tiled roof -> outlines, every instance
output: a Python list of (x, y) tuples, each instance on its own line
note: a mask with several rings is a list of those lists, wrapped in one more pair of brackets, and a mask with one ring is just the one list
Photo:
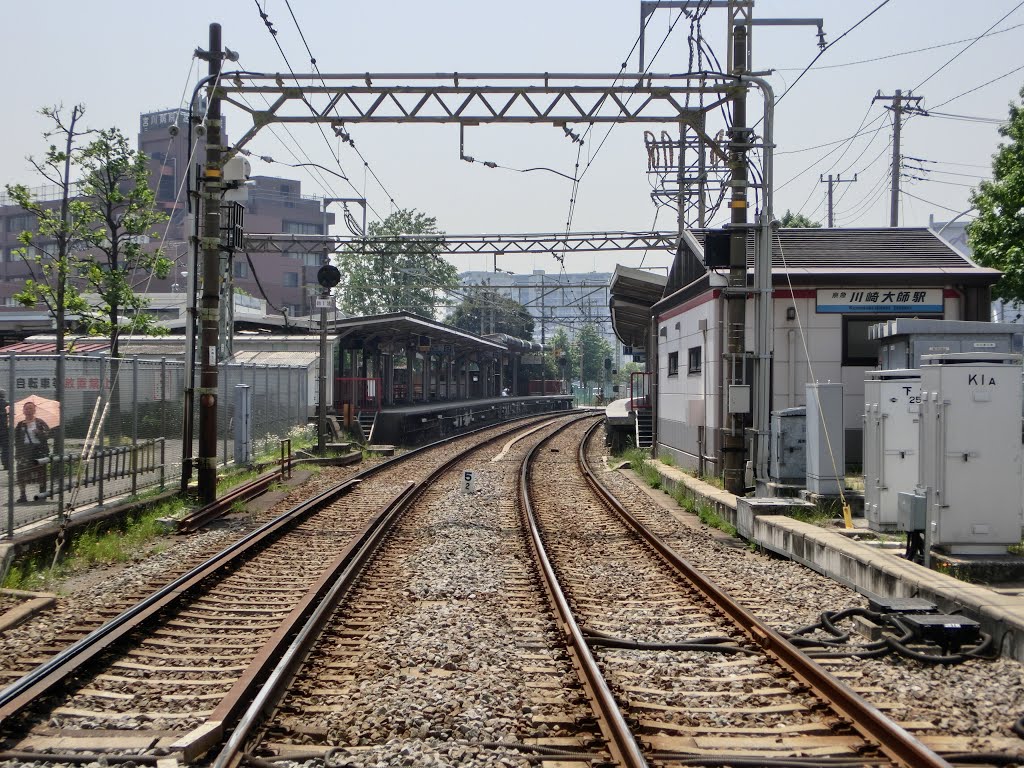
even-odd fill
[[(796, 269), (860, 271), (872, 272), (881, 269), (911, 269), (934, 270), (951, 269), (984, 270), (960, 254), (927, 228), (896, 227), (867, 229), (780, 228), (773, 240), (772, 256), (773, 270)], [(754, 232), (749, 232), (747, 239), (747, 266), (752, 269), (754, 265)], [(694, 235), (703, 245), (705, 230), (693, 230)]]

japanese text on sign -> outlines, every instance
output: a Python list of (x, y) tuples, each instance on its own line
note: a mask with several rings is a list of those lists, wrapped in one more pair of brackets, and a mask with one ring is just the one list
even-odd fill
[(818, 289), (817, 294), (817, 312), (822, 313), (855, 313), (859, 312), (880, 313), (941, 313), (943, 309), (942, 289), (924, 289), (916, 288), (904, 289)]

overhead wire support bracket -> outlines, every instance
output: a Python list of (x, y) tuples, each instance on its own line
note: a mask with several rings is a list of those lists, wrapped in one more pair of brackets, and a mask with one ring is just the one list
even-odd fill
[[(468, 125), (523, 123), (547, 124), (565, 127), (572, 123), (684, 123), (698, 127), (704, 114), (726, 103), (738, 80), (729, 74), (709, 72), (674, 74), (629, 73), (499, 73), (417, 74), (410, 73), (354, 74), (293, 74), (286, 86), (277, 75), (238, 71), (224, 74), (218, 90), (224, 100), (251, 117), (252, 125), (228, 152), (229, 156), (244, 147), (262, 127), (274, 123), (324, 123), (334, 125), (361, 123), (454, 123)], [(687, 106), (686, 95), (699, 93), (715, 97), (702, 107)], [(255, 109), (244, 101), (249, 94), (263, 96), (271, 103), (264, 109)]]

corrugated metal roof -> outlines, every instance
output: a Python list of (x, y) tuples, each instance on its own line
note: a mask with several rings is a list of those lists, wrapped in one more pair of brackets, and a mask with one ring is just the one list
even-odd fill
[(318, 353), (314, 351), (296, 350), (282, 351), (239, 350), (227, 361), (231, 363), (294, 366), (310, 366), (318, 360)]
[[(52, 355), (56, 353), (56, 341), (42, 342), (32, 342), (26, 341), (16, 343), (0, 348), (0, 353), (16, 353), (30, 355)], [(68, 351), (74, 354), (90, 354), (109, 351), (109, 341), (73, 341), (69, 340), (66, 344)]]

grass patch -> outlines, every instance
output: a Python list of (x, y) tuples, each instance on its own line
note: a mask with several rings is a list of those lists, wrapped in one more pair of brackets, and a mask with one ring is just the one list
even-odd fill
[(821, 527), (841, 516), (841, 510), (838, 515), (835, 510), (822, 508), (817, 506), (813, 509), (791, 508), (787, 516), (795, 520)]
[(51, 569), (51, 556), (42, 556), (13, 564), (3, 580), (3, 588), (30, 590), (53, 589), (64, 579), (92, 567), (127, 562), (148, 555), (155, 554), (167, 548), (157, 541), (168, 534), (159, 519), (182, 516), (191, 506), (182, 498), (173, 498), (129, 516), (120, 527), (104, 531), (90, 527), (74, 537), (66, 551), (63, 560)]
[(642, 477), (645, 482), (653, 488), (658, 489), (662, 488), (661, 476), (654, 465), (653, 461), (647, 451), (635, 448), (630, 448), (623, 452), (621, 458), (629, 462), (632, 470)]
[(697, 475), (698, 479), (721, 490), (724, 490), (724, 480), (721, 476), (704, 474), (702, 475)]
[(676, 462), (673, 456), (666, 452), (663, 456), (658, 457), (661, 462), (667, 466), (673, 467), (676, 466)]
[(737, 528), (720, 516), (711, 506), (704, 504), (700, 504), (697, 508), (697, 514), (701, 522), (709, 526), (720, 530), (733, 537), (738, 535)]

